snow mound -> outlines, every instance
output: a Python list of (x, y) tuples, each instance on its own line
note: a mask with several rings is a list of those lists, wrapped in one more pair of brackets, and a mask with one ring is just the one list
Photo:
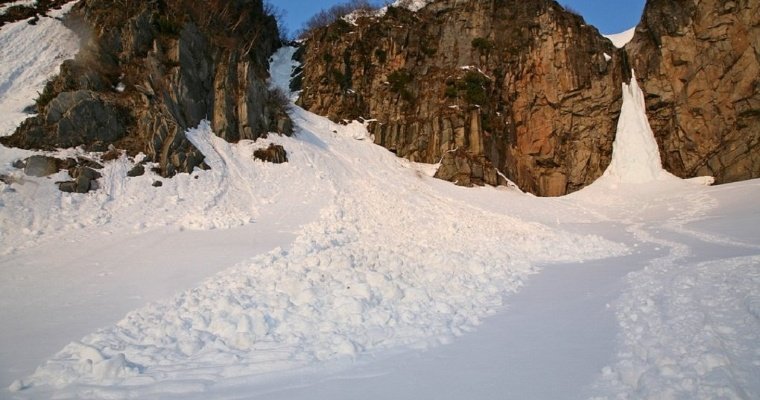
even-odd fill
[(610, 180), (621, 183), (644, 183), (673, 177), (663, 169), (658, 146), (647, 118), (644, 95), (637, 82), (634, 73), (630, 84), (623, 84), (623, 103), (617, 129), (616, 137), (613, 146), (613, 153), (611, 163), (605, 172), (604, 177)]
[(618, 48), (622, 48), (628, 43), (633, 40), (635, 34), (636, 26), (630, 29), (620, 33), (608, 35), (602, 35), (608, 39)]

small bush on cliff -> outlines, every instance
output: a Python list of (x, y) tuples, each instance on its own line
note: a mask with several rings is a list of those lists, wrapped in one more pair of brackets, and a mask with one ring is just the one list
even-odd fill
[(397, 70), (388, 75), (388, 82), (390, 86), (391, 91), (400, 95), (402, 99), (412, 104), (415, 100), (414, 95), (407, 85), (412, 82), (413, 78), (411, 74), (407, 71), (403, 70)]
[(488, 52), (494, 48), (494, 42), (486, 38), (482, 37), (479, 37), (472, 40), (472, 47), (484, 53)]
[(388, 75), (388, 82), (392, 91), (397, 93), (402, 91), (412, 80), (412, 75), (408, 72), (404, 70), (397, 70)]
[(56, 97), (55, 89), (53, 83), (50, 81), (48, 81), (45, 86), (43, 90), (39, 95), (35, 102), (38, 110), (42, 110), (46, 106)]
[(486, 88), (489, 83), (489, 79), (481, 73), (476, 71), (468, 71), (465, 75), (462, 81), (458, 82), (458, 89), (465, 90), (465, 100), (471, 104), (483, 105), (487, 103), (487, 93)]
[(287, 112), (291, 110), (291, 104), (290, 100), (286, 94), (279, 88), (274, 88), (269, 91), (268, 101), (268, 105), (273, 109), (278, 110), (283, 112)]

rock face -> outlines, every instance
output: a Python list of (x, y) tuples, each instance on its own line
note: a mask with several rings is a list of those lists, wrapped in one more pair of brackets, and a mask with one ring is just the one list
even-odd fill
[(288, 162), (287, 153), (283, 146), (279, 145), (271, 144), (268, 148), (264, 149), (259, 149), (255, 151), (253, 155), (255, 159), (276, 164), (280, 164)]
[(760, 177), (760, 0), (649, 0), (633, 41), (625, 46), (645, 92), (649, 118), (659, 144), (665, 168), (678, 176), (685, 177), (712, 175), (721, 183)]
[(555, 196), (575, 191), (595, 181), (609, 164), (621, 97), (621, 86), (628, 69), (624, 55), (583, 20), (550, 0), (438, 0), (414, 14), (407, 9), (390, 7), (384, 16), (359, 18), (355, 26), (342, 20), (312, 33), (299, 53), (305, 69), (299, 79), (303, 90), (299, 102), (304, 108), (335, 120), (362, 118), (378, 120), (369, 127), (375, 142), (403, 157), (419, 162), (442, 164), (437, 176), (464, 185), (505, 183), (503, 175), (524, 190), (540, 195)]
[(81, 0), (65, 21), (82, 35), (84, 47), (75, 59), (64, 62), (59, 75), (49, 83), (37, 101), (38, 115), (25, 121), (13, 136), (0, 139), (5, 145), (36, 149), (82, 146), (95, 151), (105, 151), (110, 145), (126, 150), (132, 157), (141, 151), (159, 165), (160, 173), (165, 176), (191, 171), (203, 163), (203, 155), (185, 138), (184, 131), (209, 118), (216, 134), (229, 141), (257, 138), (272, 130), (290, 134), (291, 125), (279, 96), (267, 89), (268, 58), (280, 44), (278, 29), (274, 18), (266, 13), (261, 0), (196, 1), (188, 0), (134, 1), (99, 0)]

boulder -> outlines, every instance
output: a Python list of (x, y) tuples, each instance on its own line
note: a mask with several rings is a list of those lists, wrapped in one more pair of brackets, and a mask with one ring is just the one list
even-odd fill
[(280, 145), (270, 144), (268, 148), (255, 150), (253, 155), (255, 159), (276, 164), (284, 163), (288, 162), (287, 153), (283, 146)]
[(59, 169), (58, 165), (60, 160), (52, 157), (37, 155), (27, 158), (24, 162), (24, 171), (28, 176), (42, 177), (51, 175), (57, 173)]
[(129, 172), (128, 170), (127, 176), (130, 177), (136, 177), (141, 176), (145, 174), (145, 169), (144, 165), (140, 164), (138, 164), (131, 168)]

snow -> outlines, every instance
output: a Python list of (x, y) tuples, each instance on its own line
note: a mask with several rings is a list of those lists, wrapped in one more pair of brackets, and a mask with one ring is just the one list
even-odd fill
[(38, 0), (20, 0), (18, 1), (11, 1), (7, 3), (3, 4), (0, 5), (0, 15), (5, 13), (6, 12), (8, 8), (15, 6), (32, 6), (36, 4)]
[[(59, 193), (52, 182), (66, 177), (65, 171), (50, 178), (31, 178), (9, 167), (11, 162), (34, 153), (0, 147), (0, 172), (16, 183), (0, 183), (0, 363), (0, 397), (25, 399), (182, 398), (350, 399), (625, 398), (757, 398), (760, 394), (760, 234), (759, 181), (712, 187), (678, 179), (663, 171), (635, 78), (626, 88), (611, 166), (599, 181), (578, 193), (558, 199), (532, 197), (512, 188), (462, 188), (431, 178), (434, 168), (406, 161), (371, 143), (362, 123), (337, 124), (293, 106), (296, 136), (230, 144), (215, 136), (206, 122), (186, 133), (213, 168), (164, 180), (154, 174), (126, 179), (126, 173), (137, 161), (124, 157), (106, 164), (99, 191), (84, 195)], [(25, 89), (27, 102), (55, 70), (46, 53), (9, 75), (16, 63), (0, 66), (0, 85)], [(271, 85), (287, 91), (294, 48), (284, 48), (272, 57)], [(0, 45), (31, 44), (40, 27), (9, 25), (0, 30)], [(289, 164), (273, 165), (252, 160), (253, 149), (279, 143), (288, 151)], [(58, 34), (52, 48), (75, 46), (75, 37)], [(93, 156), (76, 149), (54, 154)], [(15, 115), (14, 107), (1, 107), (2, 117)], [(151, 187), (153, 180), (163, 180), (162, 188)]]
[(638, 84), (634, 73), (629, 84), (623, 84), (623, 103), (617, 129), (615, 141), (613, 145), (613, 155), (611, 163), (605, 172), (603, 180), (612, 180), (619, 183), (645, 183), (674, 177), (667, 173), (662, 167), (659, 150), (647, 118), (644, 95)]
[(0, 136), (9, 136), (21, 122), (29, 116), (23, 110), (33, 105), (38, 93), (42, 91), (47, 80), (58, 72), (59, 67), (63, 60), (71, 58), (78, 52), (79, 42), (75, 34), (56, 19), (70, 10), (75, 1), (66, 5), (60, 10), (52, 10), (48, 17), (44, 17), (35, 25), (29, 25), (26, 20), (4, 25), (0, 31), (0, 54), (2, 54), (3, 65), (0, 69), (0, 107), (3, 117), (0, 121)]
[(633, 27), (627, 30), (616, 34), (603, 35), (608, 39), (618, 48), (622, 48), (628, 43), (632, 40), (635, 34), (636, 27)]
[(395, 7), (403, 7), (408, 9), (411, 11), (416, 12), (420, 10), (435, 0), (396, 0), (392, 5)]
[[(387, 12), (389, 6), (385, 6), (373, 11), (359, 10), (351, 13), (343, 17), (345, 21), (355, 26), (357, 20), (364, 17), (377, 18), (384, 16)], [(405, 8), (413, 12), (417, 12), (436, 0), (396, 0), (389, 5), (393, 7)]]

